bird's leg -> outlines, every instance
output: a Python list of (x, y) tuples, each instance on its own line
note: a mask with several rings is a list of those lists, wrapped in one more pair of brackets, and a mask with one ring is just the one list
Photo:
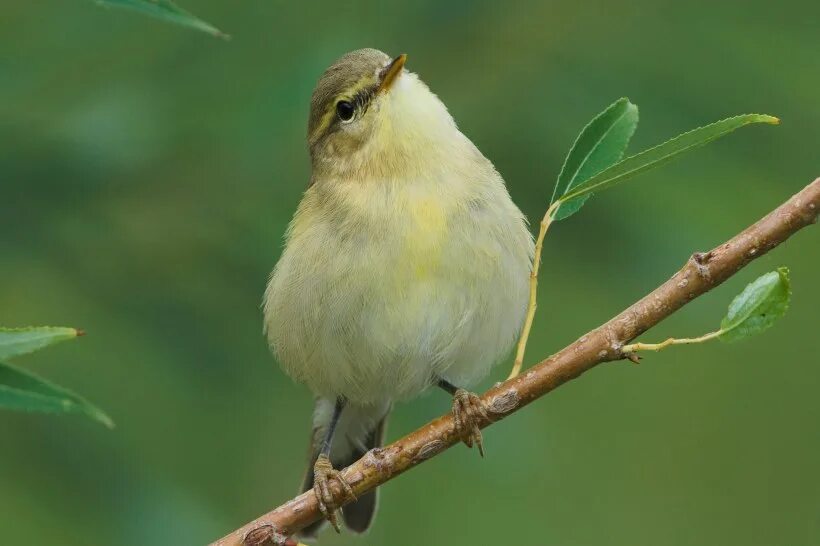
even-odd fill
[(465, 444), (471, 448), (475, 443), (482, 458), (484, 453), (480, 423), (490, 421), (485, 405), (476, 394), (457, 387), (443, 378), (437, 379), (437, 385), (453, 396), (452, 409), (455, 431)]
[(346, 401), (343, 397), (339, 397), (336, 402), (332, 416), (324, 437), (319, 455), (314, 465), (314, 483), (313, 488), (320, 510), (338, 533), (340, 530), (336, 514), (339, 504), (334, 498), (330, 484), (331, 479), (337, 480), (341, 486), (347, 498), (355, 498), (352, 488), (338, 470), (334, 469), (329, 458), (333, 437)]

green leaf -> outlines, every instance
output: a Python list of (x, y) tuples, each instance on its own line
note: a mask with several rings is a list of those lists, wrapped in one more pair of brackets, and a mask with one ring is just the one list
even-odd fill
[(55, 343), (83, 335), (82, 331), (73, 328), (55, 327), (29, 327), (27, 328), (0, 328), (0, 360), (5, 360), (20, 355), (30, 353)]
[[(551, 204), (577, 186), (620, 160), (637, 126), (638, 120), (638, 108), (626, 98), (621, 98), (595, 117), (579, 134), (565, 160), (554, 189)], [(553, 220), (561, 220), (577, 212), (589, 195), (560, 206), (553, 214)]]
[(57, 414), (80, 414), (97, 421), (110, 428), (114, 426), (113, 422), (104, 412), (73, 392), (51, 383), (31, 373), (4, 363), (0, 362), (0, 408), (22, 411), (37, 412)]
[(782, 267), (777, 270), (763, 275), (751, 283), (731, 302), (727, 314), (722, 321), (720, 339), (726, 341), (734, 341), (758, 334), (772, 326), (774, 322), (784, 315), (789, 305), (791, 290), (787, 267)]
[(162, 20), (202, 31), (217, 37), (229, 39), (229, 36), (205, 21), (182, 9), (170, 0), (97, 0), (97, 4), (128, 9)]
[(754, 123), (779, 124), (779, 119), (768, 115), (754, 114), (746, 114), (722, 120), (706, 126), (698, 128), (669, 140), (657, 146), (625, 159), (578, 185), (560, 200), (569, 203), (582, 198), (592, 193), (606, 189), (636, 175), (662, 165), (685, 153), (723, 136), (743, 126)]

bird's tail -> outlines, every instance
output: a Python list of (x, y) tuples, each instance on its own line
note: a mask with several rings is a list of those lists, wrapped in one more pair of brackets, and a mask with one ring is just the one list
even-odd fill
[[(335, 469), (341, 470), (361, 458), (370, 449), (381, 446), (383, 442), (387, 415), (390, 409), (389, 404), (373, 406), (358, 406), (347, 404), (342, 413), (336, 429), (331, 449), (330, 460)], [(312, 489), (314, 484), (313, 467), (319, 455), (322, 442), (330, 422), (335, 402), (329, 399), (317, 398), (314, 413), (309, 463), (302, 487), (303, 492)], [(347, 528), (357, 533), (364, 533), (371, 525), (376, 511), (378, 491), (374, 489), (342, 508), (342, 516)], [(326, 522), (321, 520), (304, 528), (298, 535), (303, 538), (314, 538)]]

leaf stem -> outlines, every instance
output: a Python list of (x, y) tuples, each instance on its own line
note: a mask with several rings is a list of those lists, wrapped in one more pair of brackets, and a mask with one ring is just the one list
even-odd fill
[(544, 238), (553, 220), (552, 217), (562, 202), (560, 199), (551, 204), (541, 222), (538, 236), (536, 240), (532, 269), (530, 274), (529, 285), (529, 299), (526, 317), (517, 346), (516, 355), (512, 369), (507, 379), (511, 379), (517, 376), (521, 371), (527, 343), (533, 322), (535, 313), (537, 306), (537, 286)]
[(725, 332), (722, 329), (696, 338), (670, 338), (660, 343), (653, 344), (641, 343), (637, 343), (624, 345), (621, 349), (622, 353), (633, 353), (639, 351), (659, 351), (671, 345), (695, 344), (705, 342), (718, 337)]

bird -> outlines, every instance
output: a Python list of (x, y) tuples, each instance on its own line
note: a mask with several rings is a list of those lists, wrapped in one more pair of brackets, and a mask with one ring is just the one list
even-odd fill
[[(264, 329), (270, 348), (286, 374), (309, 388), (315, 397), (309, 465), (302, 491), (314, 491), (324, 519), (302, 530), (300, 537), (314, 538), (326, 520), (339, 532), (338, 509), (348, 530), (363, 534), (373, 522), (378, 497), (375, 489), (357, 498), (340, 471), (383, 443), (386, 419), (394, 403), (413, 399), (434, 386), (450, 393), (455, 432), (468, 447), (476, 446), (483, 457), (483, 441), (478, 424), (489, 419), (481, 399), (468, 389), (487, 376), (493, 366), (508, 354), (525, 320), (534, 243), (526, 218), (513, 202), (501, 174), (460, 129), (444, 104), (406, 64), (406, 54), (392, 58), (378, 49), (355, 50), (340, 57), (322, 73), (311, 96), (307, 138), (311, 162), (311, 178), (284, 237), (284, 247), (268, 281), (263, 300)], [(344, 499), (334, 499), (331, 482), (338, 483)]]

